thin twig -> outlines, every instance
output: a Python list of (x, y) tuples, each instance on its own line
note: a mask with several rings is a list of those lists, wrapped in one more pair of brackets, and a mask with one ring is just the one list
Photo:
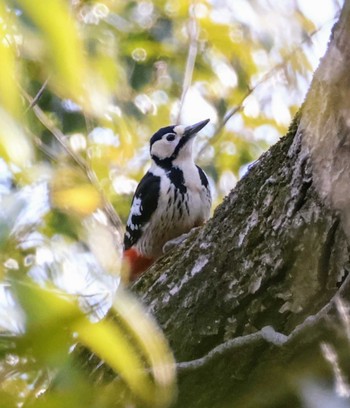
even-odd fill
[(206, 365), (214, 359), (243, 346), (261, 341), (264, 341), (274, 346), (280, 347), (285, 346), (293, 340), (304, 331), (315, 326), (317, 324), (339, 303), (339, 297), (341, 297), (342, 293), (348, 289), (350, 282), (350, 273), (344, 281), (339, 289), (326, 305), (321, 308), (315, 315), (308, 316), (304, 321), (293, 329), (288, 335), (278, 332), (271, 326), (267, 326), (254, 333), (243, 336), (240, 336), (229, 340), (213, 348), (209, 353), (202, 357), (197, 359), (185, 362), (176, 363), (177, 372), (181, 373), (195, 370)]
[(184, 103), (187, 92), (191, 85), (195, 63), (198, 49), (198, 40), (199, 30), (197, 21), (196, 17), (195, 4), (197, 2), (192, 2), (192, 9), (188, 25), (189, 41), (189, 46), (184, 77), (182, 91), (177, 119), (175, 123), (179, 124)]
[(25, 130), (31, 135), (32, 139), (39, 150), (41, 150), (44, 154), (46, 156), (52, 160), (52, 161), (57, 162), (58, 160), (54, 151), (48, 146), (44, 143), (43, 143), (41, 139), (36, 136), (28, 129)]
[(29, 106), (26, 108), (25, 113), (26, 113), (36, 105), (40, 99), (44, 91), (45, 90), (48, 83), (50, 77), (48, 77), (42, 85), (35, 97), (33, 99)]
[(196, 156), (198, 157), (203, 154), (203, 153), (207, 147), (214, 144), (220, 139), (222, 130), (228, 121), (237, 113), (242, 110), (245, 102), (248, 97), (260, 86), (266, 82), (274, 75), (279, 71), (285, 68), (290, 59), (299, 51), (302, 45), (308, 41), (315, 35), (319, 32), (329, 23), (336, 18), (332, 18), (332, 19), (326, 22), (318, 28), (312, 32), (305, 38), (296, 46), (292, 50), (284, 59), (283, 62), (277, 64), (268, 71), (253, 87), (249, 87), (246, 93), (239, 102), (237, 106), (228, 111), (224, 114), (222, 119), (219, 123), (217, 127), (213, 136), (206, 142)]
[(33, 98), (22, 88), (22, 93), (24, 97), (27, 101), (32, 107), (34, 113), (37, 118), (47, 130), (51, 131), (50, 132), (64, 149), (68, 155), (70, 155), (73, 159), (79, 166), (84, 172), (87, 172), (87, 165), (85, 161), (82, 157), (78, 155), (72, 150), (70, 148), (65, 140), (66, 138), (59, 128), (56, 127), (51, 120), (45, 113), (38, 105), (33, 104)]
[(121, 233), (122, 229), (122, 223), (118, 215), (109, 201), (106, 197), (104, 192), (100, 185), (95, 173), (81, 156), (75, 153), (70, 147), (66, 141), (66, 138), (59, 128), (57, 128), (41, 108), (37, 105), (33, 104), (33, 99), (23, 88), (21, 90), (24, 97), (32, 107), (34, 113), (37, 118), (43, 125), (55, 138), (67, 153), (77, 164), (86, 175), (91, 183), (99, 193), (101, 198), (103, 208), (113, 226)]

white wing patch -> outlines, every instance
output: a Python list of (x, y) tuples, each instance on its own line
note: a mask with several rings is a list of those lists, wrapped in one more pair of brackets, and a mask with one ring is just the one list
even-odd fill
[[(141, 198), (137, 197), (135, 197), (133, 201), (129, 216), (127, 223), (128, 228), (132, 231), (139, 230), (140, 226), (132, 222), (132, 217), (135, 216), (141, 216), (142, 214), (142, 202)], [(131, 236), (127, 231), (126, 234), (128, 237), (132, 237)]]
[(131, 210), (131, 214), (134, 215), (138, 216), (141, 215), (142, 211), (142, 202), (140, 198), (139, 197), (135, 197), (133, 202)]

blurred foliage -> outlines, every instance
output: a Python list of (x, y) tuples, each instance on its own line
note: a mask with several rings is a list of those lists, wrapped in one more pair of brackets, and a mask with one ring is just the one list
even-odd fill
[[(140, 403), (152, 407), (167, 407), (175, 392), (174, 367), (171, 354), (161, 333), (135, 300), (122, 289), (121, 244), (122, 231), (120, 219), (125, 222), (133, 192), (148, 163), (148, 140), (158, 128), (179, 121), (188, 124), (210, 117), (211, 121), (196, 140), (197, 161), (209, 174), (216, 204), (231, 189), (250, 163), (283, 134), (301, 101), (312, 72), (312, 33), (319, 28), (292, 1), (273, 5), (267, 0), (215, 1), (118, 1), (51, 0), (44, 4), (37, 0), (5, 0), (0, 3), (0, 248), (0, 280), (0, 407), (26, 406), (30, 407), (127, 406)], [(76, 365), (69, 352), (78, 341), (94, 352), (119, 374), (113, 385), (99, 384), (92, 386), (88, 375)], [(102, 319), (110, 308), (116, 312), (116, 321)], [(182, 87), (186, 75), (189, 87)]]

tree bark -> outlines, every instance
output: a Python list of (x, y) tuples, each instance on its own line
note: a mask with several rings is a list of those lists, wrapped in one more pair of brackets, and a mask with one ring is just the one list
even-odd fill
[(134, 284), (133, 288), (157, 319), (169, 341), (178, 363), (179, 381), (179, 396), (175, 407), (219, 407), (299, 407), (305, 399), (307, 392), (321, 380), (331, 385), (335, 368), (334, 355), (343, 369), (349, 369), (349, 361), (343, 358), (349, 348), (345, 308), (338, 296), (350, 301), (348, 236), (350, 232), (350, 153), (350, 1), (346, 1), (338, 22), (334, 27), (328, 50), (316, 72), (304, 105), (290, 127), (288, 134), (251, 166), (248, 173), (218, 208), (209, 222), (201, 229), (192, 233), (178, 248), (162, 258)]

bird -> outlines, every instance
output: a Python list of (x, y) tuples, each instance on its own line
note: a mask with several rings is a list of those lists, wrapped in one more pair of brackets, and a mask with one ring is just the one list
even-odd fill
[(151, 166), (141, 180), (136, 189), (133, 197), (124, 235), (124, 258), (129, 268), (129, 279), (132, 281), (149, 268), (152, 263), (163, 254), (163, 248), (166, 243), (188, 232), (193, 228), (200, 226), (209, 218), (212, 200), (208, 179), (204, 171), (195, 164), (193, 157), (193, 143), (196, 135), (210, 121), (207, 119), (190, 126), (178, 125), (173, 125), (160, 128), (150, 139), (150, 146)]

